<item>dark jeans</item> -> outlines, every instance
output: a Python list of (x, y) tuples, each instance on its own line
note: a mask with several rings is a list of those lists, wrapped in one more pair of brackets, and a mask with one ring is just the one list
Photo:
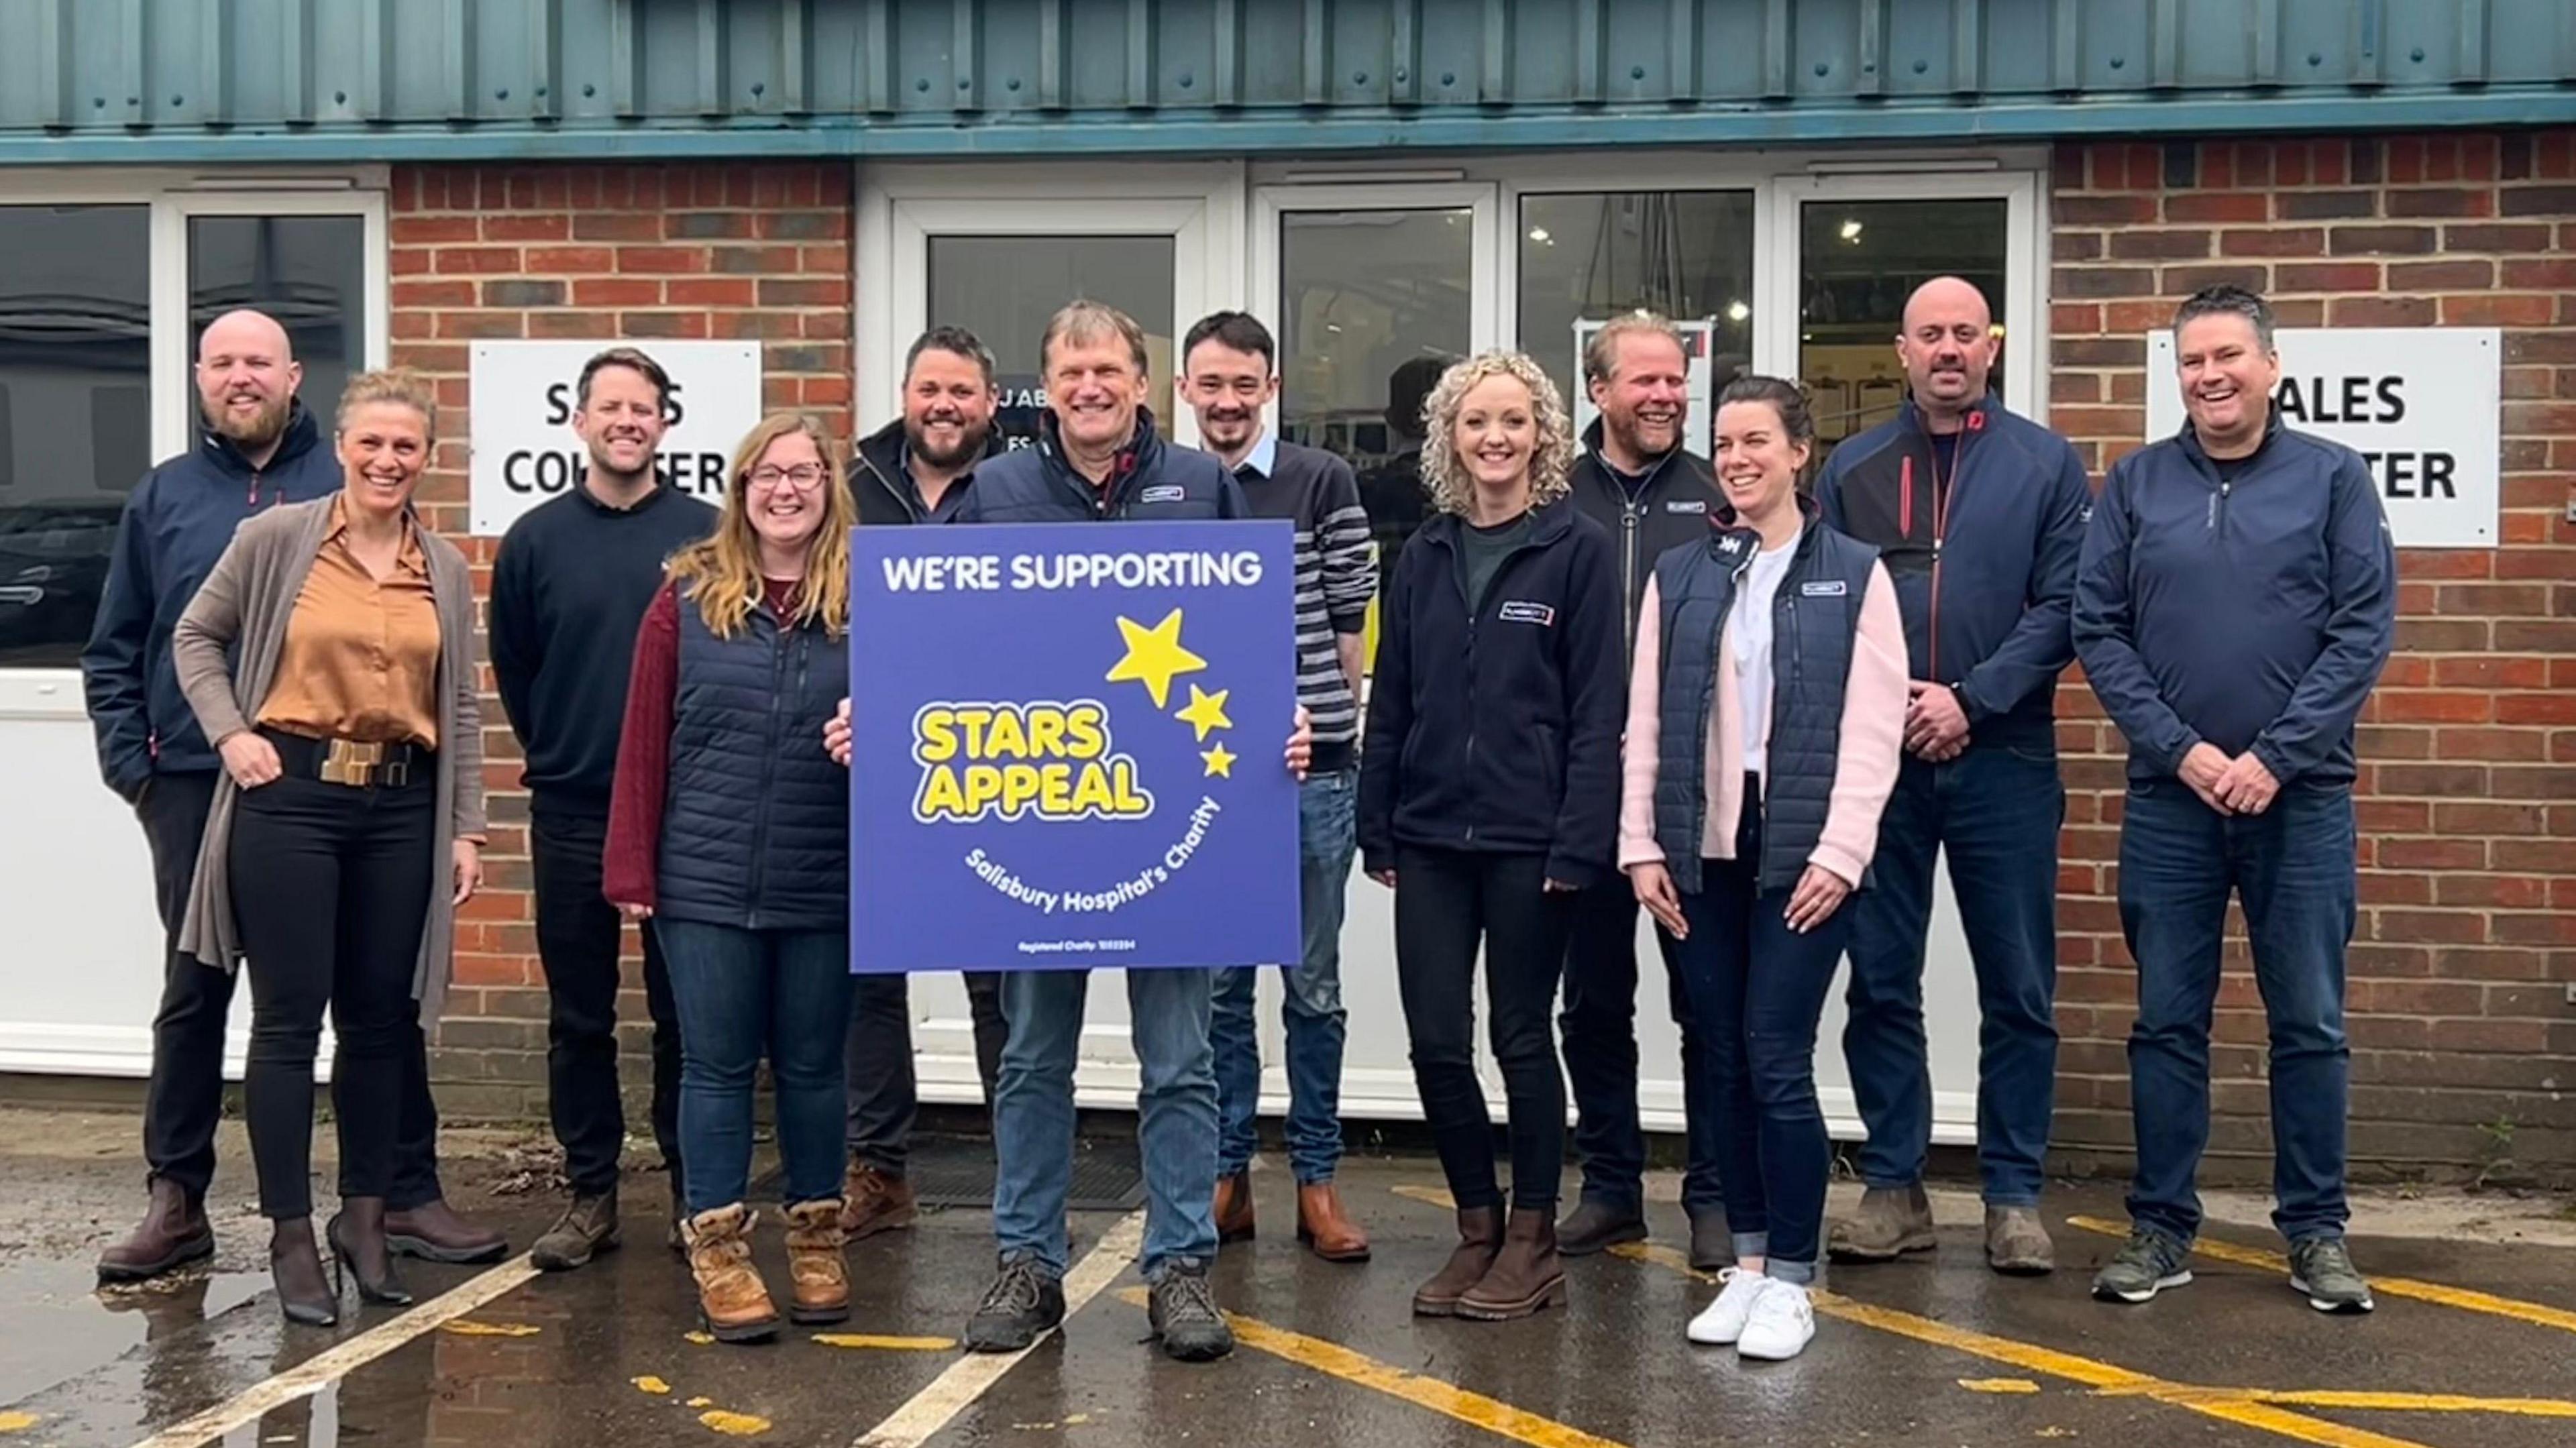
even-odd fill
[[(852, 990), (845, 1051), (845, 1138), (851, 1158), (900, 1179), (907, 1173), (909, 1140), (919, 1111), (907, 975), (856, 976)], [(1001, 1004), (1001, 976), (994, 972), (967, 972), (964, 979), (969, 1002), (978, 1074), (988, 1109), (994, 1098), (1007, 1031)]]
[[(1767, 1255), (1769, 1275), (1800, 1284), (1816, 1280), (1824, 1209), (1832, 1147), (1815, 1089), (1813, 1064), (1819, 1021), (1850, 932), (1851, 900), (1806, 935), (1793, 932), (1784, 920), (1790, 889), (1758, 890), (1759, 822), (1748, 807), (1734, 860), (1703, 860), (1703, 890), (1680, 896), (1688, 933), (1676, 950), (1702, 1028), (1720, 1112), (1721, 1174), (1730, 1228), (1738, 1256)], [(1748, 781), (1745, 800), (1759, 799), (1759, 785)]]
[(841, 1130), (844, 1043), (851, 980), (847, 931), (758, 930), (656, 918), (680, 1020), (684, 1061), (679, 1114), (687, 1206), (692, 1215), (739, 1203), (748, 1195), (756, 1076), (764, 1053), (770, 1062), (787, 1205), (838, 1196), (845, 1162)]
[[(236, 983), (234, 973), (205, 965), (178, 948), (177, 939), (217, 779), (214, 773), (156, 773), (138, 806), (153, 861), (156, 901), (165, 930), (165, 990), (153, 1024), (153, 1054), (144, 1115), (145, 1154), (150, 1176), (167, 1179), (201, 1200), (215, 1170), (214, 1137), (221, 1112), (223, 1044)], [(405, 1057), (394, 1182), (387, 1198), (391, 1210), (408, 1210), (439, 1199), (443, 1192), (436, 1173), (437, 1112), (427, 1082), (425, 1042), (416, 1020)]]
[(2128, 1045), (2138, 1166), (2128, 1204), (2134, 1222), (2182, 1244), (2192, 1242), (2202, 1219), (2194, 1176), (2209, 1133), (2210, 1028), (2221, 975), (2222, 938), (2229, 895), (2239, 895), (2269, 1029), (2269, 1079), (2275, 1150), (2275, 1225), (2289, 1240), (2342, 1236), (2348, 1215), (2345, 1191), (2349, 1054), (2344, 1026), (2345, 954), (2356, 916), (2356, 823), (2350, 787), (2287, 787), (2260, 816), (2222, 816), (2175, 778), (2131, 782), (2121, 835), (2119, 899), (2124, 931), (2137, 964), (2139, 1012)]
[[(1342, 998), (1339, 944), (1355, 847), (1356, 769), (1313, 774), (1299, 786), (1302, 960), (1280, 971), (1283, 988), (1282, 1018), (1290, 1105), (1283, 1132), (1294, 1180), (1302, 1186), (1333, 1181), (1344, 1146), (1338, 1103), (1347, 1034), (1347, 1012)], [(1233, 1176), (1247, 1170), (1255, 1151), (1262, 1068), (1255, 1011), (1258, 967), (1232, 967), (1216, 971), (1210, 1029), (1219, 1093), (1219, 1176)]]
[[(567, 1175), (576, 1194), (600, 1195), (616, 1187), (626, 1128), (618, 1071), (617, 1011), (624, 926), (621, 915), (601, 894), (606, 817), (550, 808), (532, 810), (530, 840), (533, 871), (536, 938), (549, 992), (548, 1051), (549, 1104), (553, 1130), (565, 1153)], [(652, 1023), (651, 1119), (656, 1142), (676, 1181), (682, 1163), (677, 1126), (681, 1048), (666, 962), (656, 933), (641, 931), (647, 1011)]]
[(1544, 891), (1544, 857), (1536, 854), (1483, 854), (1405, 846), (1398, 849), (1395, 921), (1399, 983), (1418, 1089), (1453, 1198), (1462, 1209), (1501, 1203), (1490, 1118), (1474, 1060), (1474, 985), (1479, 944), (1483, 949), (1492, 1048), (1505, 1079), (1512, 1165), (1511, 1206), (1521, 1210), (1554, 1210), (1560, 1192), (1567, 1097), (1554, 1043), (1552, 1015), (1572, 909), (1571, 897)]
[[(1628, 882), (1622, 879), (1580, 892), (1575, 899), (1560, 1018), (1564, 1059), (1577, 1112), (1574, 1141), (1583, 1166), (1582, 1197), (1632, 1212), (1641, 1209), (1646, 1148), (1638, 1103), (1639, 1061), (1635, 1024), (1639, 971), (1635, 943), (1640, 911)], [(1693, 1215), (1722, 1208), (1716, 1109), (1703, 1045), (1669, 938), (1657, 931), (1671, 1016), (1680, 1030), (1687, 1152), (1682, 1201)]]
[(2053, 750), (1987, 744), (1938, 766), (1907, 755), (1883, 817), (1873, 866), (1874, 888), (1850, 900), (1852, 969), (1843, 1044), (1868, 1139), (1859, 1154), (1860, 1175), (1872, 1187), (1904, 1187), (1921, 1181), (1930, 1139), (1932, 1104), (1923, 1009), (1923, 982), (1936, 853), (1944, 853), (1976, 977), (1980, 1009), (1978, 1131), (1983, 1197), (1991, 1205), (2035, 1205), (2051, 1123), (2058, 1037), (2054, 1021), (2057, 844), (2066, 802)]
[(332, 1085), (343, 1197), (391, 1197), (406, 1087), (405, 1062), (420, 1040), (412, 987), (431, 893), (435, 792), (426, 770), (415, 769), (413, 784), (352, 787), (291, 775), (240, 795), (230, 844), (231, 900), (248, 964), (254, 1011), (245, 1095), (263, 1214), (278, 1220), (310, 1216), (314, 1062), (326, 1007), (338, 1039)]

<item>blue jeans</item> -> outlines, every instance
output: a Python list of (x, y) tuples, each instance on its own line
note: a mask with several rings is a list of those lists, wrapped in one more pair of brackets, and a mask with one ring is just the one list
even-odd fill
[[(1332, 1181), (1343, 1150), (1338, 1098), (1346, 1035), (1346, 1015), (1341, 996), (1339, 937), (1344, 920), (1347, 884), (1355, 849), (1356, 770), (1311, 775), (1300, 787), (1300, 868), (1303, 956), (1297, 968), (1283, 968), (1283, 1018), (1291, 1101), (1284, 1134), (1295, 1179), (1301, 1186)], [(1218, 1175), (1225, 1178), (1246, 1171), (1254, 1152), (1261, 1067), (1254, 1012), (1257, 971), (1246, 967), (1216, 971), (1211, 1024), (1219, 1107)]]
[(1874, 861), (1874, 888), (1851, 899), (1851, 970), (1843, 1044), (1868, 1140), (1859, 1154), (1860, 1175), (1870, 1187), (1909, 1187), (1922, 1179), (1933, 1120), (1922, 990), (1936, 852), (1947, 851), (1952, 886), (1973, 963), (1981, 1008), (1977, 1138), (1984, 1200), (1993, 1205), (2029, 1206), (2037, 1203), (2051, 1123), (2058, 1037), (2053, 1015), (2056, 963), (2055, 914), (2059, 834), (2066, 804), (2053, 749), (1986, 744), (1938, 766), (1907, 755), (1885, 811)]
[[(1217, 1098), (1209, 1036), (1213, 971), (1201, 969), (1161, 968), (1126, 972), (1133, 1045), (1140, 1069), (1138, 1136), (1149, 1200), (1141, 1267), (1148, 1280), (1157, 1280), (1170, 1265), (1212, 1263), (1218, 1244), (1212, 1207), (1216, 1180)], [(1082, 1032), (1088, 971), (1027, 969), (1003, 976), (1003, 1007), (1009, 1028), (993, 1115), (997, 1169), (994, 1208), (997, 1245), (1004, 1259), (1030, 1260), (1051, 1276), (1062, 1276), (1069, 1256), (1065, 1217), (1075, 1139), (1074, 1075)]]
[(757, 930), (656, 918), (680, 1026), (683, 1059), (678, 1120), (688, 1209), (693, 1215), (743, 1201), (748, 1193), (756, 1075), (765, 1051), (771, 1064), (787, 1204), (837, 1197), (843, 1174), (843, 1045), (852, 986), (846, 931)]
[(1813, 1061), (1823, 1007), (1850, 933), (1851, 900), (1806, 935), (1792, 932), (1784, 919), (1790, 890), (1757, 891), (1755, 830), (1748, 828), (1736, 861), (1703, 860), (1703, 890), (1680, 896), (1689, 935), (1675, 946), (1709, 1064), (1719, 1114), (1720, 1176), (1734, 1248), (1739, 1256), (1767, 1255), (1767, 1275), (1802, 1285), (1816, 1281), (1832, 1148), (1815, 1088)]
[(2270, 1098), (2275, 1145), (2275, 1226), (2291, 1241), (2342, 1235), (2348, 1215), (2345, 1191), (2349, 1054), (2344, 1025), (2345, 953), (2356, 917), (2356, 822), (2350, 787), (2284, 787), (2266, 813), (2225, 817), (2206, 806), (2179, 780), (2132, 781), (2127, 794), (2120, 852), (2119, 904), (2129, 948), (2137, 962), (2139, 1014), (2128, 1044), (2138, 1168), (2127, 1206), (2136, 1224), (2187, 1246), (2203, 1220), (2194, 1177), (2209, 1134), (2210, 1028), (2221, 975), (2222, 936), (2230, 891), (2240, 895), (2269, 1032)]

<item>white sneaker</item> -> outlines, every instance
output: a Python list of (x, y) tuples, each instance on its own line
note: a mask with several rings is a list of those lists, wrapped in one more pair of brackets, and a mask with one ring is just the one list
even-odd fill
[(1797, 1356), (1814, 1336), (1814, 1314), (1807, 1286), (1768, 1278), (1767, 1285), (1751, 1303), (1751, 1311), (1736, 1343), (1740, 1357), (1769, 1361), (1783, 1361)]
[(1761, 1274), (1730, 1266), (1718, 1274), (1723, 1285), (1720, 1294), (1687, 1325), (1686, 1334), (1690, 1342), (1703, 1345), (1728, 1345), (1737, 1343), (1757, 1300), (1771, 1280)]

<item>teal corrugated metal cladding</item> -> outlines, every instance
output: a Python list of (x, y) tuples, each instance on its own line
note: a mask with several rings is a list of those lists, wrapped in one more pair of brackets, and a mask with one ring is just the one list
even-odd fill
[(2576, 119), (2576, 0), (984, 0), (0, 0), (0, 161), (33, 162), (730, 154), (1023, 154), (1053, 150), (1248, 153), (1418, 147), (1891, 139), (2552, 123)]

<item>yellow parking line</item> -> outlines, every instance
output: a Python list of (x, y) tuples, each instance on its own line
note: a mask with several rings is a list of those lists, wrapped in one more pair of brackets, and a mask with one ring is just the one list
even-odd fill
[[(2328, 1448), (2425, 1448), (2415, 1442), (2316, 1419), (2270, 1404), (2173, 1383), (2117, 1366), (2033, 1344), (1962, 1329), (1894, 1309), (1858, 1302), (1821, 1290), (1813, 1293), (1814, 1307), (1822, 1314), (2094, 1388), (2119, 1390), (2217, 1419)], [(1686, 1254), (1658, 1244), (1627, 1244), (1609, 1249), (1616, 1255), (1670, 1270), (1698, 1281), (1716, 1283), (1717, 1276), (1690, 1268)]]
[[(1457, 1386), (1383, 1363), (1340, 1345), (1230, 1313), (1226, 1315), (1239, 1344), (1407, 1402), (1533, 1448), (1628, 1448), (1615, 1440), (1603, 1438)], [(1121, 1298), (1139, 1307), (1147, 1304), (1148, 1294), (1139, 1288), (1122, 1291)]]
[(1389, 1189), (1392, 1194), (1425, 1204), (1452, 1211), (1456, 1209), (1454, 1198), (1450, 1192), (1443, 1188), (1408, 1185), (1399, 1185)]
[[(2459, 1395), (2345, 1390), (2280, 1390), (2253, 1388), (2211, 1388), (2176, 1386), (2176, 1396), (2204, 1395), (2215, 1401), (2250, 1401), (2281, 1406), (2370, 1411), (2461, 1413), (2487, 1413), (2527, 1417), (2576, 1419), (2576, 1401), (2536, 1398), (2494, 1398)], [(2113, 1396), (2134, 1391), (2127, 1389), (2100, 1389), (2096, 1396)]]
[[(2371, 1278), (2373, 1293), (2417, 1300), (2576, 1333), (2576, 1312), (2413, 1278)], [(2204, 1238), (2196, 1243), (2195, 1252), (2216, 1260), (2284, 1273), (2289, 1269), (2283, 1254)], [(2082, 1230), (2116, 1238), (2127, 1238), (2130, 1230), (2121, 1224), (2087, 1216), (2072, 1216), (2068, 1223)]]

